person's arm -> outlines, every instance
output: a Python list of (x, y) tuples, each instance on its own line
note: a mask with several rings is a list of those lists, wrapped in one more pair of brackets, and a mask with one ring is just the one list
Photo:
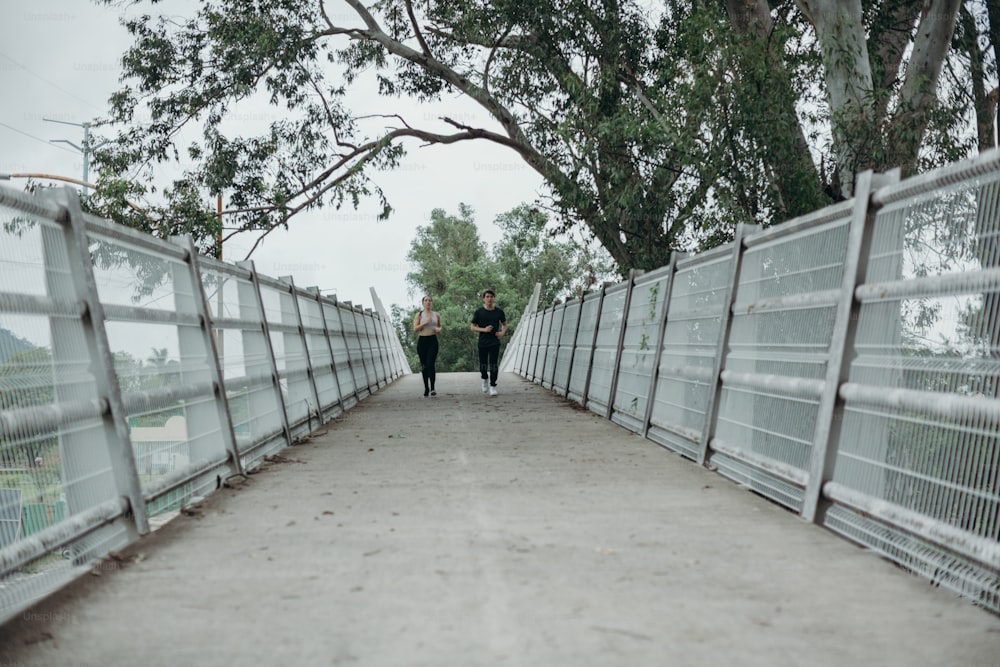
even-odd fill
[(490, 331), (491, 327), (480, 327), (477, 320), (478, 310), (472, 320), (470, 326), (471, 331), (479, 333), (484, 333)]
[(507, 321), (502, 319), (501, 324), (501, 329), (496, 335), (498, 339), (502, 339), (505, 334), (507, 330)]
[(414, 332), (418, 332), (424, 327), (420, 324), (421, 312), (417, 312), (414, 318), (413, 329)]

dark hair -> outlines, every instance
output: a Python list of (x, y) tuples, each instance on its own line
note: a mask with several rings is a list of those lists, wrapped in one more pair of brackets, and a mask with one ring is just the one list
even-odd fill
[(488, 289), (484, 291), (482, 296), (484, 297), (487, 295), (493, 295), (494, 297), (496, 296), (493, 290)]

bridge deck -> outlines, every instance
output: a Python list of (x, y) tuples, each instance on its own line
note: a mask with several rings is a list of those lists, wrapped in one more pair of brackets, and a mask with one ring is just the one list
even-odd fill
[(83, 579), (0, 628), (0, 663), (25, 665), (98, 664), (193, 665), (702, 665), (995, 665), (1000, 655), (1000, 618), (979, 609), (702, 468), (512, 375), (502, 376), (498, 398), (481, 395), (477, 374), (443, 374), (437, 398), (423, 399), (418, 375), (406, 376), (318, 431), (308, 443), (287, 450), (244, 483), (222, 490)]

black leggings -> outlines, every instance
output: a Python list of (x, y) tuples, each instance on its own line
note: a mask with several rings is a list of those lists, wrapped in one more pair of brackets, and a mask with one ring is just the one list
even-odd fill
[(435, 365), (439, 347), (438, 340), (436, 335), (418, 337), (417, 348), (417, 352), (421, 367), (421, 371), (425, 390), (434, 389), (435, 387), (436, 374)]
[(498, 366), (500, 349), (500, 345), (485, 347), (479, 347), (479, 354), (481, 378), (486, 380), (488, 373), (491, 386), (496, 386), (498, 375)]

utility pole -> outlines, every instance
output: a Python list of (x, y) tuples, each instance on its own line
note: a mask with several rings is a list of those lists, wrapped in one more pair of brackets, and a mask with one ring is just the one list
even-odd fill
[[(89, 182), (89, 161), (92, 150), (90, 135), (91, 122), (77, 123), (53, 119), (43, 118), (44, 121), (52, 122), (82, 127), (84, 132), (82, 147), (70, 141), (64, 139), (50, 140), (53, 143), (66, 143), (81, 152), (83, 156), (83, 173), (82, 182)], [(86, 197), (88, 193), (88, 189), (85, 185), (83, 195)]]

